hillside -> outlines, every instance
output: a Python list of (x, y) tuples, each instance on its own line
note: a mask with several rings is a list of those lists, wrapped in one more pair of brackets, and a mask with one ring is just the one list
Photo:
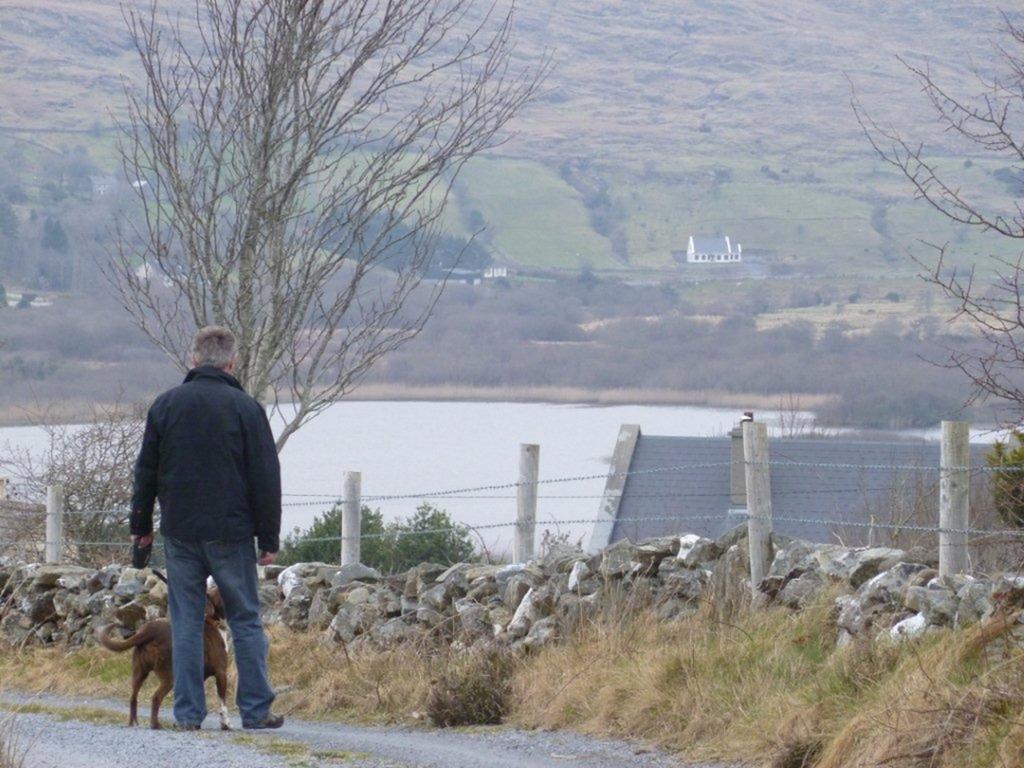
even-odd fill
[[(885, 3), (878, 0), (773, 3), (762, 0), (715, 2), (708, 0), (523, 0), (519, 10), (519, 49), (524, 59), (551, 50), (556, 66), (542, 97), (517, 120), (515, 140), (469, 170), (459, 189), (451, 228), (472, 229), (466, 222), (485, 222), (485, 241), (499, 258), (518, 264), (559, 267), (666, 268), (691, 232), (728, 233), (754, 254), (802, 272), (852, 275), (914, 271), (905, 258), (906, 247), (922, 237), (955, 241), (967, 257), (999, 246), (937, 225), (931, 212), (907, 199), (907, 191), (868, 154), (849, 107), (849, 75), (868, 104), (899, 125), (923, 125), (929, 115), (895, 56), (936, 61), (951, 83), (970, 87), (969, 60), (990, 61), (1001, 23), (996, 2)], [(17, 0), (0, 5), (4, 68), (0, 120), (8, 141), (29, 142), (55, 151), (82, 143), (113, 172), (110, 125), (120, 108), (122, 76), (131, 78), (135, 65), (116, 0)], [(1004, 186), (991, 177), (1006, 163), (977, 158), (968, 180), (998, 199)], [(164, 0), (162, 7), (172, 13), (189, 9), (190, 0)]]
[[(524, 58), (549, 49), (557, 62), (546, 96), (517, 125), (525, 143), (535, 143), (553, 157), (604, 155), (637, 163), (706, 152), (828, 155), (838, 145), (860, 148), (848, 111), (846, 73), (866, 92), (885, 98), (894, 94), (902, 77), (896, 54), (919, 60), (929, 56), (965, 76), (968, 57), (987, 59), (1001, 22), (995, 2), (886, 3), (881, 0), (835, 1), (796, 0), (783, 5), (765, 0), (714, 1), (710, 0), (525, 0), (519, 4), (518, 36)], [(105, 112), (120, 105), (121, 75), (130, 74), (134, 63), (117, 0), (12, 0), (0, 6), (5, 58), (3, 124), (16, 127), (81, 128), (110, 122)], [(893, 116), (904, 120), (922, 115), (910, 100), (900, 99)], [(161, 7), (170, 13), (188, 13), (191, 0), (162, 0)]]

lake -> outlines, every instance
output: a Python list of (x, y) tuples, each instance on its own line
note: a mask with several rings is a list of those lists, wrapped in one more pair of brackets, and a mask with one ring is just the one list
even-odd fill
[[(331, 507), (333, 497), (341, 495), (345, 471), (361, 471), (363, 496), (414, 495), (411, 499), (366, 501), (390, 519), (411, 515), (425, 493), (509, 483), (518, 479), (519, 444), (540, 444), (540, 479), (605, 474), (619, 428), (624, 423), (639, 423), (646, 434), (705, 436), (724, 435), (741, 416), (736, 410), (678, 406), (599, 406), (498, 402), (344, 401), (329, 408), (291, 438), (282, 455), (285, 530), (308, 525), (317, 514)], [(545, 528), (569, 532), (574, 539), (589, 535), (589, 524), (561, 524), (556, 521), (594, 518), (605, 480), (597, 479), (542, 485), (539, 490), (538, 533)], [(515, 488), (505, 489), (430, 500), (470, 526), (514, 521)], [(45, 443), (42, 432), (32, 427), (0, 428), (0, 446), (15, 445), (38, 449)], [(487, 532), (487, 543), (503, 550), (511, 544), (512, 528), (502, 528)], [(914, 436), (934, 437), (938, 432), (930, 430)], [(325, 494), (314, 498), (295, 494)]]

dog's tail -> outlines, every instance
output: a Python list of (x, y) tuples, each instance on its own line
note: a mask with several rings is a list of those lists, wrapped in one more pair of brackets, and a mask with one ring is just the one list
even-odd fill
[(123, 639), (115, 637), (114, 632), (116, 625), (109, 624), (98, 629), (96, 634), (98, 642), (107, 649), (114, 652), (124, 652), (144, 642), (147, 638), (141, 637), (141, 633), (137, 632), (128, 637)]

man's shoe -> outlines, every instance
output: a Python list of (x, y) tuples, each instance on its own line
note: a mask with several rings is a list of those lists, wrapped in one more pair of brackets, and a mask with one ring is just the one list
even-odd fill
[(170, 727), (175, 731), (197, 731), (201, 730), (201, 724), (188, 724), (176, 723)]
[(263, 720), (253, 723), (243, 723), (243, 728), (247, 730), (278, 729), (284, 724), (284, 716), (271, 713), (266, 716)]

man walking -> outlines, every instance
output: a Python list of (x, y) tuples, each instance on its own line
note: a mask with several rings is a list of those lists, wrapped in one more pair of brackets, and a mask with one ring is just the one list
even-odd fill
[[(260, 617), (256, 565), (274, 563), (279, 546), (281, 507), (280, 467), (273, 437), (264, 409), (244, 391), (233, 374), (237, 360), (236, 339), (226, 327), (208, 326), (198, 331), (192, 343), (192, 368), (182, 384), (160, 395), (149, 410), (140, 454), (136, 461), (130, 530), (132, 540), (145, 547), (153, 542), (153, 502), (159, 497), (166, 557), (173, 652), (174, 713), (179, 729), (198, 730), (207, 714), (204, 685), (203, 633), (207, 576), (212, 576), (219, 588), (233, 637), (238, 674), (237, 701), (244, 728), (279, 728), (284, 719), (270, 711), (275, 695), (269, 683), (267, 665), (268, 645)], [(260, 552), (258, 560), (253, 540), (255, 536)]]

